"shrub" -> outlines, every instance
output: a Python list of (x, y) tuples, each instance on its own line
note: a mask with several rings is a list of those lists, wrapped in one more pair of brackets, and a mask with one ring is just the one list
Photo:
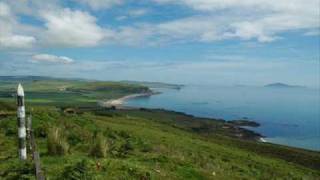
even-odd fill
[(152, 145), (144, 139), (138, 138), (137, 140), (137, 144), (141, 152), (151, 152), (153, 149)]
[(95, 136), (94, 136), (92, 148), (90, 150), (89, 154), (92, 156), (102, 158), (107, 156), (107, 152), (109, 149), (109, 147), (106, 139), (103, 135), (102, 133), (99, 133)]
[(48, 154), (53, 155), (64, 155), (68, 153), (69, 149), (69, 145), (66, 140), (62, 133), (61, 134), (61, 129), (57, 127), (52, 127), (48, 129), (47, 145), (48, 149)]
[(111, 154), (115, 157), (121, 158), (125, 158), (130, 152), (134, 150), (134, 148), (132, 144), (129, 140), (125, 140), (125, 141), (118, 142), (113, 144), (113, 145), (111, 149)]

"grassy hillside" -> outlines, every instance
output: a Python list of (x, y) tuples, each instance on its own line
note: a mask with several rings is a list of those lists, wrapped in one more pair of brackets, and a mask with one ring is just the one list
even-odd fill
[[(156, 116), (150, 117), (151, 111), (128, 110), (124, 111), (110, 111), (102, 113), (98, 111), (80, 111), (76, 114), (68, 114), (56, 108), (37, 108), (33, 109), (33, 123), (38, 145), (41, 153), (41, 159), (45, 174), (51, 179), (59, 179), (63, 177), (90, 177), (100, 179), (107, 177), (117, 179), (161, 179), (165, 178), (176, 179), (230, 179), (251, 178), (266, 179), (284, 177), (291, 179), (298, 178), (315, 179), (320, 176), (319, 167), (320, 157), (319, 153), (277, 146), (234, 139), (225, 135), (221, 132), (206, 134), (192, 130), (192, 126), (202, 119), (192, 119), (188, 116), (164, 111), (155, 111)], [(6, 179), (33, 178), (33, 169), (32, 164), (20, 164), (17, 157), (16, 120), (13, 115), (0, 120), (0, 176)], [(190, 123), (173, 123), (175, 118), (181, 121), (187, 121)], [(53, 131), (58, 131), (58, 140), (54, 138)], [(241, 147), (241, 142), (253, 147)], [(212, 125), (218, 125), (223, 122), (212, 122)], [(292, 159), (287, 156), (297, 156)], [(274, 152), (270, 154), (264, 151)], [(279, 150), (284, 153), (278, 154)]]
[[(105, 82), (68, 81), (50, 80), (53, 82), (35, 81), (24, 82), (28, 100), (27, 112), (32, 112), (33, 118), (33, 127), (40, 153), (42, 166), (46, 179), (205, 179), (318, 179), (320, 175), (320, 153), (316, 152), (265, 143), (254, 142), (251, 137), (256, 137), (254, 133), (239, 128), (235, 123), (211, 119), (199, 118), (179, 113), (162, 110), (134, 109), (130, 110), (110, 110), (97, 107), (93, 102), (101, 98), (111, 98), (132, 93), (148, 91), (146, 87), (142, 86)], [(34, 179), (34, 168), (32, 162), (21, 163), (17, 156), (17, 133), (14, 97), (1, 97), (0, 102), (0, 179)], [(0, 84), (0, 91), (4, 93), (13, 92), (15, 84), (10, 85)], [(62, 92), (55, 92), (57, 85), (66, 86)], [(64, 98), (51, 97), (51, 93), (64, 94)], [(84, 98), (81, 105), (77, 104), (80, 97)], [(48, 96), (40, 96), (39, 94), (49, 92)], [(64, 93), (75, 93), (74, 97)], [(66, 112), (66, 107), (74, 109)]]
[(92, 81), (76, 80), (56, 79), (50, 78), (36, 77), (30, 76), (32, 77), (22, 77), (0, 78), (0, 101), (9, 102), (13, 102), (16, 89), (17, 83), (22, 83), (25, 89), (27, 97), (26, 103), (31, 104), (44, 105), (67, 106), (96, 106), (98, 100), (105, 100), (113, 98), (118, 98), (127, 95), (135, 93), (142, 93), (150, 90), (145, 86), (137, 85), (115, 82), (102, 82)]

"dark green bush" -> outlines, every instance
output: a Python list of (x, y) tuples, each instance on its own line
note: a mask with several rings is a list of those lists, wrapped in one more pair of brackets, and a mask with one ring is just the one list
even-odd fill
[(128, 140), (123, 141), (119, 140), (120, 141), (115, 142), (110, 149), (110, 153), (115, 157), (122, 158), (127, 157), (128, 154), (133, 150), (134, 150), (134, 148), (131, 142)]

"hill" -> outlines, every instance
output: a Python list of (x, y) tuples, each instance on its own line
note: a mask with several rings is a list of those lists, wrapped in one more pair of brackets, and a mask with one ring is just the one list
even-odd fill
[[(27, 109), (28, 113), (32, 112), (34, 133), (40, 153), (42, 168), (46, 177), (51, 179), (208, 179), (317, 179), (320, 175), (320, 153), (311, 151), (266, 143), (257, 141), (260, 135), (239, 126), (246, 125), (258, 126), (252, 122), (241, 120), (230, 122), (218, 119), (199, 118), (181, 113), (157, 109), (124, 109), (120, 110), (108, 109), (97, 106), (96, 100), (114, 98), (134, 92), (150, 91), (145, 86), (111, 82), (89, 82), (78, 80), (40, 80), (36, 82), (25, 82)], [(34, 179), (34, 168), (31, 161), (23, 163), (17, 159), (17, 130), (14, 97), (0, 97), (0, 103), (0, 172), (0, 177), (4, 179)], [(14, 83), (0, 84), (0, 92), (5, 93), (14, 93)], [(65, 86), (63, 90), (56, 92), (58, 87)], [(63, 98), (59, 97), (59, 93), (63, 93)]]
[(278, 88), (304, 88), (304, 86), (293, 85), (289, 85), (284, 83), (271, 83), (273, 84), (268, 84), (263, 87)]
[(160, 88), (175, 89), (179, 90), (184, 87), (184, 85), (178, 84), (174, 84), (158, 82), (154, 82), (138, 81), (120, 81), (122, 82), (130, 84), (136, 84), (146, 86), (150, 88)]
[(97, 106), (98, 99), (104, 101), (110, 99), (117, 98), (128, 95), (132, 94), (149, 92), (151, 90), (145, 86), (125, 83), (117, 82), (109, 82), (95, 81), (66, 79), (52, 78), (48, 77), (28, 76), (20, 76), (16, 77), (8, 76), (0, 76), (0, 101), (11, 102), (15, 101), (13, 98), (15, 93), (17, 84), (21, 82), (26, 91), (27, 97), (26, 103), (36, 105), (52, 105), (61, 107), (62, 106)]

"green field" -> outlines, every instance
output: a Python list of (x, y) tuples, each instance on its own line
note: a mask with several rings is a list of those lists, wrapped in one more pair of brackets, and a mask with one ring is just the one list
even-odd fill
[[(110, 110), (102, 108), (96, 106), (96, 100), (114, 98), (129, 94), (148, 91), (148, 87), (132, 84), (109, 82), (93, 82), (78, 80), (29, 80), (23, 82), (26, 92), (27, 112), (32, 112), (33, 120), (33, 127), (41, 158), (42, 168), (47, 179), (227, 179), (320, 179), (320, 153), (283, 146), (257, 142), (234, 136), (239, 129), (234, 125), (222, 120), (206, 119), (190, 116), (180, 113), (162, 110), (135, 109), (131, 110)], [(0, 83), (0, 179), (34, 179), (34, 169), (32, 160), (22, 164), (17, 155), (17, 133), (14, 98), (9, 94), (14, 92), (16, 85), (15, 81), (11, 80)], [(73, 112), (66, 112), (64, 108), (72, 108)]]
[(0, 101), (10, 102), (14, 102), (14, 96), (18, 82), (22, 84), (25, 89), (26, 97), (26, 103), (34, 105), (52, 105), (61, 107), (62, 106), (96, 106), (98, 100), (106, 100), (114, 98), (118, 98), (127, 95), (137, 93), (142, 93), (150, 90), (145, 86), (141, 86), (136, 84), (131, 84), (115, 82), (88, 81), (80, 80), (52, 79), (47, 78), (45, 79), (38, 77), (28, 77), (20, 79), (14, 79), (6, 80), (0, 79)]

